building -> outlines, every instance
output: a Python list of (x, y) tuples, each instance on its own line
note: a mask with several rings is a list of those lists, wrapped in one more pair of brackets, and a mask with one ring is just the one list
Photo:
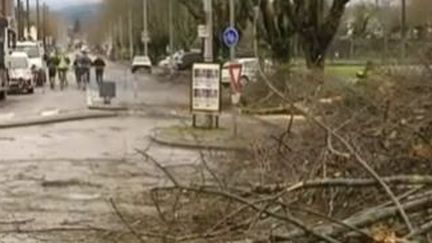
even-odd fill
[(10, 27), (14, 28), (16, 27), (15, 14), (15, 0), (0, 0), (0, 17), (6, 17), (10, 25)]
[(2, 16), (12, 17), (16, 14), (14, 12), (15, 6), (15, 0), (0, 0), (0, 12)]

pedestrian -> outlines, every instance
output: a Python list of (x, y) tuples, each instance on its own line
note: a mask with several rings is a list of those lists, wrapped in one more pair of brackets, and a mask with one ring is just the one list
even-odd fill
[(77, 54), (73, 63), (73, 65), (75, 76), (76, 81), (78, 89), (79, 91), (81, 88), (81, 81), (82, 69), (79, 61), (81, 57)]
[(57, 70), (58, 60), (55, 54), (53, 53), (48, 57), (47, 62), (48, 71), (50, 86), (50, 87), (53, 91), (55, 88), (56, 76)]
[(87, 50), (83, 50), (82, 53), (82, 54), (78, 61), (78, 66), (79, 64), (81, 72), (80, 75), (81, 83), (83, 87), (83, 90), (85, 90), (87, 86), (90, 82), (90, 71), (92, 64), (92, 62), (90, 58), (88, 57)]
[(102, 57), (99, 54), (95, 60), (94, 59), (93, 65), (95, 68), (95, 72), (97, 84), (99, 85), (99, 87), (102, 85), (103, 81), (104, 71), (104, 67), (105, 69), (106, 64)]
[(59, 55), (58, 60), (58, 67), (57, 67), (59, 78), (60, 84), (60, 88), (62, 91), (64, 87), (67, 86), (67, 71), (69, 70), (70, 60), (64, 53), (63, 53)]

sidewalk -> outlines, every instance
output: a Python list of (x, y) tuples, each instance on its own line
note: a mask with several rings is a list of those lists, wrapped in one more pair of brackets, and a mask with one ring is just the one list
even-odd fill
[(30, 115), (23, 117), (18, 116), (14, 117), (6, 117), (6, 119), (0, 119), (0, 129), (5, 129), (12, 128), (33, 126), (51, 124), (57, 123), (77, 121), (81, 120), (94, 119), (109, 118), (118, 116), (119, 114), (115, 112), (101, 111), (90, 111), (86, 110), (74, 111), (63, 111), (57, 110), (40, 114), (36, 114)]

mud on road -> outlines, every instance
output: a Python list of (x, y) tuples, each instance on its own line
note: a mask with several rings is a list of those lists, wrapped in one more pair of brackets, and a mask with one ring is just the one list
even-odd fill
[[(162, 116), (128, 117), (93, 120), (15, 129), (1, 130), (0, 143), (0, 182), (0, 242), (135, 242), (136, 238), (121, 232), (128, 231), (114, 212), (109, 200), (113, 199), (119, 209), (130, 215), (153, 215), (154, 209), (146, 192), (150, 188), (167, 182), (155, 167), (136, 153), (135, 149), (147, 148), (150, 143), (148, 136), (154, 127), (175, 124), (175, 120)], [(148, 152), (166, 166), (176, 168), (192, 165), (196, 162), (198, 156), (195, 152), (163, 147), (152, 144)]]

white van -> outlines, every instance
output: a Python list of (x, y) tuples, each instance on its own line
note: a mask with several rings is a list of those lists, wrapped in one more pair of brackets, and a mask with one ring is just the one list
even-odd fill
[(8, 66), (9, 88), (9, 92), (26, 92), (31, 94), (35, 92), (34, 91), (35, 86), (32, 72), (30, 60), (28, 56), (25, 52), (14, 52), (10, 55)]
[(18, 52), (25, 52), (28, 56), (30, 62), (30, 66), (33, 68), (33, 72), (35, 72), (35, 76), (36, 80), (35, 81), (38, 86), (42, 86), (45, 83), (46, 79), (46, 65), (44, 61), (44, 50), (42, 44), (42, 43), (35, 41), (25, 41), (23, 42), (17, 42), (16, 48), (15, 51)]

